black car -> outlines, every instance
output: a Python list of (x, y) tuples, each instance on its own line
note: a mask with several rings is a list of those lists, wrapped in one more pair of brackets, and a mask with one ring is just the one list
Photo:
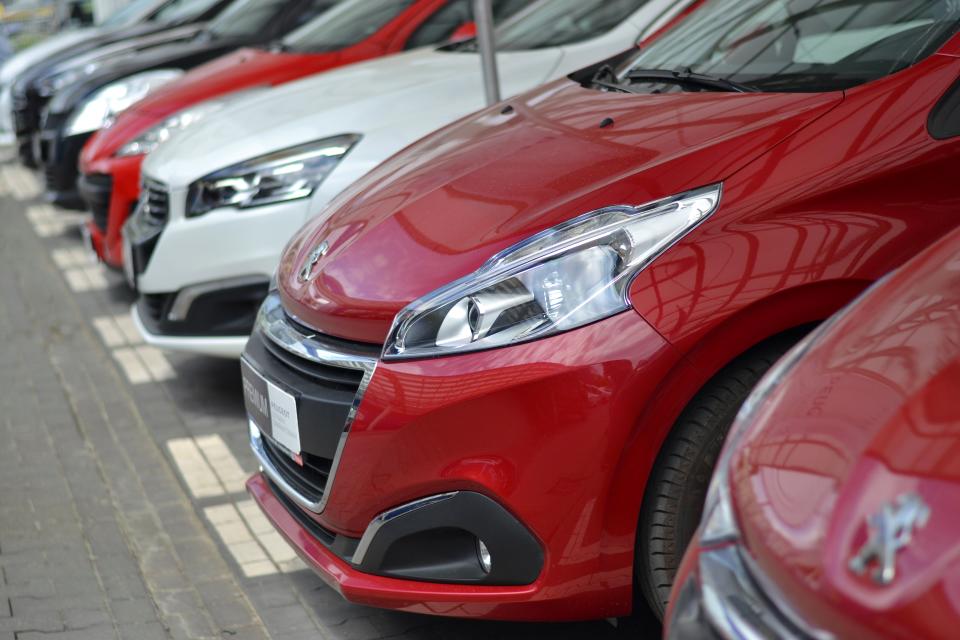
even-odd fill
[(14, 132), (17, 137), (18, 154), (22, 162), (29, 167), (36, 167), (37, 163), (33, 153), (33, 138), (39, 128), (41, 110), (57, 88), (68, 78), (56, 72), (65, 65), (78, 65), (95, 59), (101, 55), (115, 54), (124, 49), (137, 46), (140, 42), (150, 42), (154, 44), (192, 37), (235, 0), (135, 0), (107, 19), (100, 27), (90, 28), (82, 40), (74, 40), (68, 47), (57, 50), (16, 77), (12, 89)]
[[(84, 208), (77, 187), (79, 155), (85, 142), (98, 130), (107, 124), (113, 114), (97, 105), (92, 109), (97, 117), (86, 118), (92, 104), (123, 83), (127, 96), (136, 90), (144, 94), (151, 89), (143, 85), (151, 77), (159, 82), (167, 81), (179, 74), (244, 46), (268, 45), (287, 33), (311, 20), (335, 4), (338, 0), (237, 0), (203, 31), (189, 41), (141, 50), (132, 55), (118, 55), (99, 62), (97, 70), (58, 92), (49, 103), (42, 116), (41, 129), (35, 141), (35, 151), (43, 168), (48, 199), (64, 207)], [(116, 110), (121, 110), (129, 105), (121, 104)]]

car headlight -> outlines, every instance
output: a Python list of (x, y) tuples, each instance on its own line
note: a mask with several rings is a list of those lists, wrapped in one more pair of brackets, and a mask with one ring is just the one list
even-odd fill
[(46, 76), (38, 80), (36, 84), (37, 92), (41, 97), (48, 98), (53, 96), (61, 90), (77, 81), (84, 76), (91, 75), (99, 68), (99, 65), (92, 63), (80, 68), (72, 67)]
[(198, 216), (221, 207), (245, 208), (296, 200), (310, 197), (360, 139), (359, 135), (345, 134), (264, 155), (215, 172), (193, 183), (189, 188), (187, 217)]
[(176, 69), (161, 69), (134, 75), (103, 87), (74, 110), (66, 125), (66, 135), (71, 136), (96, 131), (107, 126), (114, 117), (161, 86), (180, 77), (184, 72)]
[(208, 101), (185, 109), (171, 116), (159, 124), (147, 130), (133, 140), (127, 143), (115, 152), (116, 157), (127, 157), (147, 154), (152, 152), (161, 144), (170, 139), (176, 132), (181, 131), (207, 117), (213, 113), (222, 109), (225, 103), (221, 101)]
[(490, 259), (478, 271), (408, 305), (395, 318), (384, 352), (385, 359), (420, 358), (482, 350), (541, 338), (588, 324), (629, 309), (628, 290), (634, 275), (715, 211), (721, 198), (721, 185), (715, 185), (639, 207), (617, 206), (591, 212), (538, 234)]

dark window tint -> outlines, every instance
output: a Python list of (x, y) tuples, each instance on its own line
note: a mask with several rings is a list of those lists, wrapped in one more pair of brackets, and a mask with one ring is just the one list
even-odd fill
[(649, 0), (550, 0), (541, 3), (521, 18), (506, 25), (498, 32), (497, 40), (501, 50), (526, 50), (560, 46), (581, 42), (601, 36), (620, 25)]
[[(422, 23), (412, 35), (406, 44), (407, 49), (441, 43), (450, 39), (459, 28), (473, 22), (473, 0), (452, 0)], [(531, 0), (495, 0), (492, 4), (495, 22), (499, 22), (511, 16), (521, 9), (531, 4)]]
[(928, 128), (932, 137), (942, 140), (960, 136), (960, 81), (957, 81), (941, 99), (931, 112), (928, 123)]
[[(113, 28), (114, 27), (128, 26), (136, 23), (143, 15), (148, 15), (152, 7), (156, 4), (154, 0), (134, 0), (110, 15), (102, 22), (102, 26)], [(155, 13), (147, 19), (154, 20), (156, 14)]]
[(214, 36), (223, 38), (248, 37), (259, 35), (270, 30), (270, 23), (279, 18), (285, 9), (291, 4), (290, 0), (237, 0), (210, 24), (209, 30)]
[(342, 0), (312, 0), (301, 7), (296, 15), (292, 19), (286, 29), (289, 32), (311, 22), (323, 14)]
[[(933, 53), (955, 34), (960, 24), (960, 2), (949, 0), (710, 0), (688, 18), (637, 55), (619, 74), (623, 79), (630, 69), (686, 70), (719, 77), (767, 91), (813, 92), (845, 89), (901, 71)], [(675, 91), (684, 88), (674, 85), (667, 89)]]
[(151, 19), (161, 23), (177, 23), (189, 21), (197, 18), (217, 4), (218, 0), (173, 0), (162, 7)]
[(343, 0), (333, 8), (316, 19), (290, 34), (284, 39), (284, 43), (291, 51), (334, 51), (352, 46), (372, 36), (413, 4), (414, 0)]

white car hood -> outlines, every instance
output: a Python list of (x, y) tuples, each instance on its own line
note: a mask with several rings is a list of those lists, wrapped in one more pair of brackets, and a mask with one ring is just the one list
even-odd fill
[[(432, 131), (484, 106), (480, 61), (477, 53), (435, 51), (427, 48), (350, 66), (277, 87), (231, 104), (213, 118), (181, 132), (147, 157), (143, 173), (179, 189), (214, 171), (277, 150), (345, 133), (367, 135), (377, 130), (388, 148), (387, 155)], [(560, 48), (499, 54), (504, 97), (516, 94), (551, 79), (563, 56)]]
[(21, 73), (50, 56), (63, 51), (79, 43), (95, 37), (101, 32), (100, 28), (92, 27), (63, 32), (50, 37), (18, 53), (5, 62), (0, 70), (0, 85), (10, 85)]

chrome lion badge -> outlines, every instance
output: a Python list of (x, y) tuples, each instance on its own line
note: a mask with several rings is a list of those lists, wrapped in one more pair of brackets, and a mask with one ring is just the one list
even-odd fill
[(917, 493), (910, 493), (899, 496), (893, 503), (884, 504), (880, 512), (867, 517), (868, 540), (849, 562), (848, 567), (855, 575), (862, 576), (872, 569), (871, 577), (876, 584), (884, 586), (891, 584), (896, 577), (897, 553), (908, 546), (912, 541), (915, 530), (923, 528), (928, 521), (931, 513), (930, 509)]
[(304, 283), (309, 281), (314, 275), (314, 270), (320, 259), (328, 253), (330, 246), (327, 241), (322, 241), (309, 255), (299, 274), (299, 280)]

